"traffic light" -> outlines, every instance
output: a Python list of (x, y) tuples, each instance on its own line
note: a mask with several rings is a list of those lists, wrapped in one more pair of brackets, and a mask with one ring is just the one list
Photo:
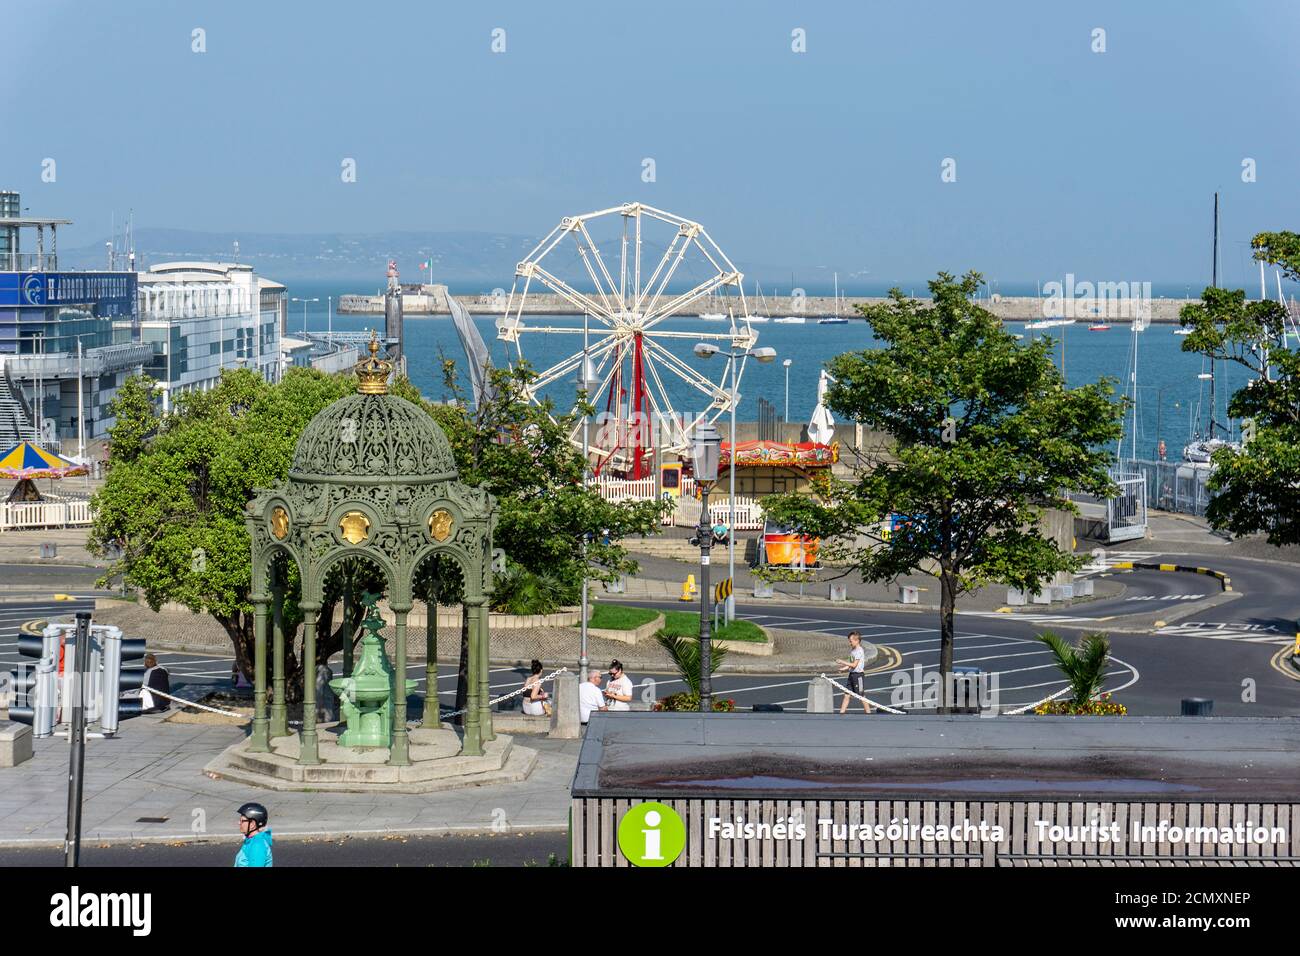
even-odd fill
[(121, 698), (122, 692), (139, 689), (143, 684), (144, 668), (122, 668), (123, 661), (141, 660), (145, 654), (145, 639), (124, 639), (119, 628), (111, 626), (98, 627), (98, 641), (102, 654), (101, 697), (99, 716), (102, 732), (108, 736), (117, 732), (119, 721), (140, 715), (143, 705), (140, 697)]
[(34, 736), (40, 738), (50, 736), (56, 721), (60, 692), (58, 666), (62, 630), (58, 625), (47, 626), (42, 634), (19, 633), (18, 649), (21, 656), (36, 659), (35, 665), (22, 665), (10, 674), (15, 695), (9, 710), (9, 719), (32, 726)]
[[(22, 666), (10, 676), (16, 697), (9, 711), (11, 720), (32, 725), (34, 738), (50, 737), (56, 724), (66, 721), (70, 717), (76, 681), (73, 673), (76, 638), (76, 624), (50, 624), (39, 634), (20, 633), (17, 648), (22, 656), (36, 659), (34, 666)], [(91, 624), (85, 705), (87, 721), (98, 721), (102, 733), (109, 737), (117, 732), (120, 720), (140, 715), (143, 705), (138, 697), (122, 699), (121, 693), (142, 687), (144, 668), (122, 668), (123, 662), (140, 660), (145, 654), (145, 640), (123, 638), (119, 627)]]

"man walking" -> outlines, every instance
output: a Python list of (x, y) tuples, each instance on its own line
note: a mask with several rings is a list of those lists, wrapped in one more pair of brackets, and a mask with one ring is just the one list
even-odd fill
[(579, 695), (580, 723), (585, 726), (588, 722), (592, 712), (607, 710), (605, 699), (601, 689), (602, 672), (593, 669), (589, 673), (589, 680), (580, 686)]
[[(865, 652), (861, 645), (861, 637), (858, 631), (853, 631), (848, 636), (851, 650), (848, 660), (836, 660), (841, 672), (848, 671), (848, 687), (854, 693), (862, 695), (864, 690)], [(850, 695), (844, 693), (840, 710), (841, 715), (845, 714), (849, 705)], [(864, 695), (861, 701), (865, 713), (871, 713), (870, 705)]]

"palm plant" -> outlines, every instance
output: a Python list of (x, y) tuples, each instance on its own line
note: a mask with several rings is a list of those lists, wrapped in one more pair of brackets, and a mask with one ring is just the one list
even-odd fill
[(1109, 658), (1109, 641), (1105, 634), (1097, 632), (1085, 634), (1077, 647), (1051, 631), (1046, 631), (1036, 636), (1053, 652), (1056, 665), (1067, 680), (1072, 694), (1072, 704), (1083, 709), (1100, 692)]
[[(686, 685), (690, 695), (699, 698), (701, 683), (701, 644), (698, 638), (681, 637), (669, 635), (665, 630), (661, 629), (655, 635), (656, 640), (667, 652), (680, 677)], [(728, 652), (714, 642), (711, 646), (710, 675), (714, 674)]]

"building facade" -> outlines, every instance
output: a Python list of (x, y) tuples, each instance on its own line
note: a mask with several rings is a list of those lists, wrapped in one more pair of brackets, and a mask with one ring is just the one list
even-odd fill
[[(158, 381), (165, 410), (179, 394), (192, 391), (208, 391), (218, 383), (223, 369), (244, 367), (255, 370), (269, 381), (278, 381), (282, 373), (281, 332), (284, 327), (287, 305), (285, 286), (256, 275), (251, 265), (219, 262), (174, 262), (158, 264), (139, 274), (138, 322), (139, 340), (152, 348), (152, 357), (143, 370)], [(118, 323), (119, 332), (130, 328), (131, 322), (126, 319)]]

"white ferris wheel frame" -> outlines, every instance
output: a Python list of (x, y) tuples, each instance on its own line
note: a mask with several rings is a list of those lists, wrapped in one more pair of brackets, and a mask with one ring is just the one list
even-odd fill
[[(743, 288), (743, 276), (700, 223), (636, 202), (565, 218), (519, 263), (503, 317), (497, 322), (498, 339), (514, 345), (517, 358), (524, 360), (523, 337), (531, 333), (588, 336), (588, 345), (537, 374), (526, 389), (529, 399), (538, 403), (541, 389), (579, 371), (585, 355), (593, 367), (597, 386), (588, 393), (588, 401), (607, 391), (612, 380), (636, 334), (640, 331), (647, 398), (655, 420), (669, 423), (667, 440), (657, 451), (683, 454), (689, 449), (692, 431), (704, 421), (712, 422), (731, 410), (733, 394), (729, 384), (732, 361), (739, 361), (735, 370), (736, 398), (749, 351), (756, 341)], [(724, 332), (705, 330), (698, 332), (657, 329), (661, 322), (722, 289), (735, 289), (740, 315), (729, 312), (730, 329)], [(528, 293), (534, 279), (595, 321), (589, 328), (526, 323), (524, 313)], [(687, 339), (725, 344), (740, 356), (721, 365), (716, 383), (666, 348), (658, 339)], [(584, 293), (544, 268), (543, 259), (572, 236), (595, 293)], [(617, 254), (617, 278), (611, 273), (586, 224), (612, 214), (624, 217), (624, 229)], [(643, 284), (642, 225), (643, 216), (674, 226), (677, 232)], [(683, 293), (667, 293), (668, 284), (690, 249), (695, 248), (717, 272)], [(687, 416), (677, 413), (663, 382), (660, 368), (669, 371), (705, 397), (704, 410)], [(581, 427), (579, 423), (569, 437), (578, 443)]]

